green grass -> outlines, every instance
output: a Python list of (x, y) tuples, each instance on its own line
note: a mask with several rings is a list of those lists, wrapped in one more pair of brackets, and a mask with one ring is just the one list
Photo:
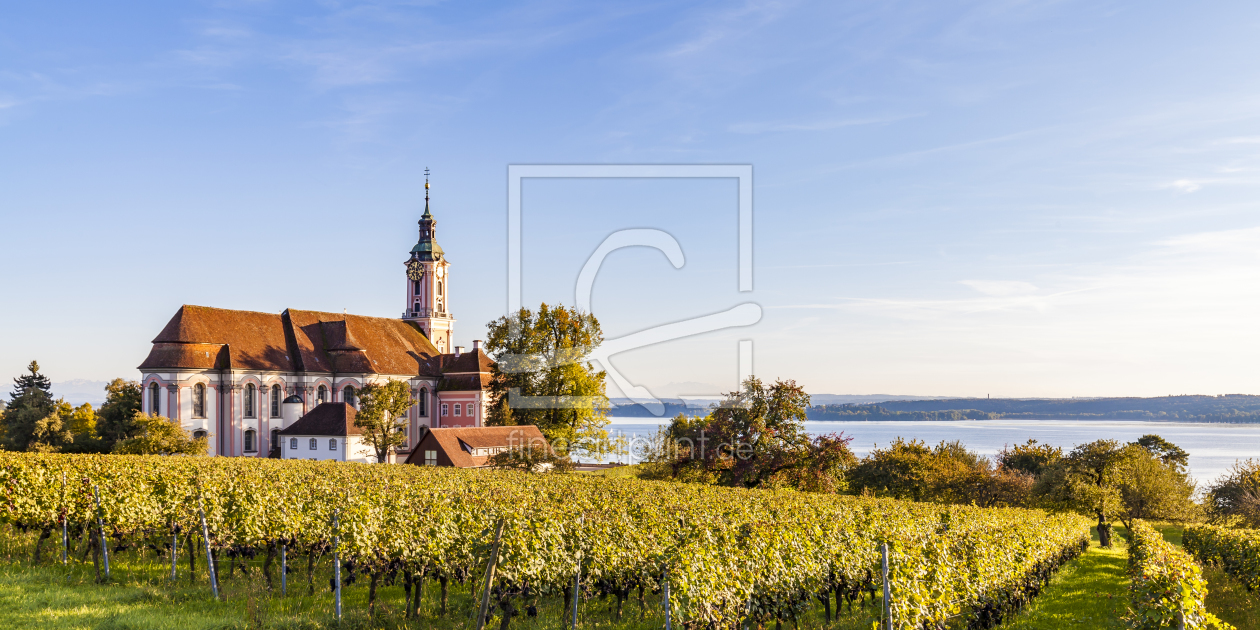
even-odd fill
[(1090, 547), (1085, 554), (1061, 568), (1038, 597), (1015, 617), (1002, 625), (1002, 629), (1035, 630), (1059, 630), (1065, 628), (1103, 629), (1124, 627), (1120, 619), (1126, 610), (1129, 580), (1126, 574), (1127, 548), (1120, 535), (1123, 529), (1117, 526), (1113, 549), (1098, 548), (1096, 531)]
[(1205, 603), (1208, 610), (1223, 620), (1232, 624), (1240, 630), (1260, 630), (1260, 607), (1256, 593), (1250, 592), (1239, 582), (1217, 567), (1204, 567), (1203, 573), (1208, 582), (1209, 593)]

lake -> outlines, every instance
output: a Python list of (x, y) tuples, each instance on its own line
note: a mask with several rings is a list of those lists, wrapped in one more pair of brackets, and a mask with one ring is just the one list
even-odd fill
[[(1157, 434), (1188, 451), (1191, 475), (1203, 486), (1225, 473), (1238, 460), (1260, 457), (1260, 425), (1123, 421), (1023, 420), (978, 420), (974, 421), (931, 421), (805, 422), (806, 429), (812, 434), (839, 433), (854, 437), (850, 448), (860, 456), (868, 454), (875, 445), (885, 446), (899, 436), (921, 440), (931, 445), (944, 441), (960, 440), (970, 449), (984, 455), (994, 455), (1006, 445), (1023, 443), (1032, 437), (1042, 443), (1063, 447), (1065, 452), (1076, 445), (1107, 438), (1129, 443), (1146, 434)], [(668, 423), (668, 418), (656, 422), (642, 418), (615, 419), (608, 427), (611, 434), (646, 438)]]

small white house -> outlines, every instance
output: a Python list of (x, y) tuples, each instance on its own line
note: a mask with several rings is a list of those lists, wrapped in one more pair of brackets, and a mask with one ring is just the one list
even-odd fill
[(375, 452), (363, 442), (361, 431), (354, 423), (356, 411), (352, 405), (342, 402), (326, 402), (318, 405), (290, 426), (278, 432), (281, 449), (280, 455), (282, 459), (328, 460), (372, 463), (376, 461)]

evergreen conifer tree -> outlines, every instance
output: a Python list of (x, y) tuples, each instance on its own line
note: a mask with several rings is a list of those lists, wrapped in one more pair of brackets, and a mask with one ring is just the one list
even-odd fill
[(15, 386), (10, 395), (11, 399), (4, 413), (4, 446), (11, 450), (26, 450), (37, 428), (38, 423), (55, 411), (55, 404), (51, 392), (51, 382), (47, 377), (39, 372), (39, 364), (32, 360), (28, 367), (29, 373), (14, 379)]

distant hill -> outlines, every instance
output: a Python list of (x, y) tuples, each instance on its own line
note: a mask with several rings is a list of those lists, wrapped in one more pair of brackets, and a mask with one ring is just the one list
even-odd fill
[(1215, 396), (1193, 395), (1150, 398), (1120, 397), (1114, 398), (1038, 399), (994, 399), (982, 398), (885, 401), (879, 404), (829, 404), (812, 406), (808, 414), (809, 420), (840, 421), (869, 420), (912, 420), (1017, 419), (1137, 420), (1242, 423), (1260, 422), (1260, 396), (1235, 394)]
[[(832, 405), (878, 403), (887, 401), (928, 400), (940, 397), (922, 396), (873, 394), (869, 395), (848, 395), (819, 394), (811, 396), (811, 403), (817, 405)], [(660, 398), (665, 406), (665, 412), (661, 417), (673, 417), (681, 413), (689, 415), (703, 415), (708, 413), (710, 405), (718, 401), (721, 397), (711, 396), (710, 397)], [(626, 398), (610, 398), (612, 408), (609, 413), (609, 417), (656, 417), (650, 411)]]

